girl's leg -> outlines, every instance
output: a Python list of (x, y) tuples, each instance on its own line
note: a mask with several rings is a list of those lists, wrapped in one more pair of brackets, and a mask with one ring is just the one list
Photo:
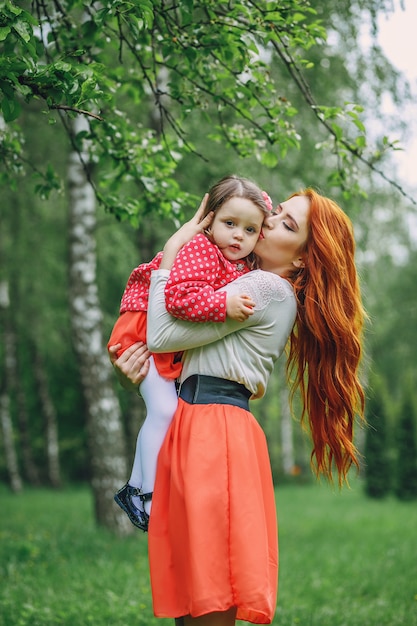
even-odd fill
[[(158, 454), (167, 431), (177, 407), (178, 399), (174, 381), (165, 379), (160, 376), (157, 370), (152, 357), (150, 357), (150, 368), (146, 377), (140, 386), (140, 392), (146, 405), (147, 415), (138, 436), (135, 456), (129, 485), (141, 487), (142, 493), (149, 493), (153, 491), (155, 479)], [(146, 501), (145, 506), (146, 513), (150, 513), (151, 501)], [(136, 482), (140, 476), (141, 482)]]
[(140, 446), (141, 430), (140, 428), (137, 438), (134, 460), (133, 462), (130, 479), (129, 479), (128, 483), (132, 486), (136, 487), (141, 488), (143, 479), (142, 476), (142, 471), (140, 455)]
[(227, 611), (223, 612), (215, 612), (200, 616), (194, 618), (190, 616), (184, 616), (184, 626), (235, 626), (236, 622), (236, 609), (237, 608), (233, 607)]

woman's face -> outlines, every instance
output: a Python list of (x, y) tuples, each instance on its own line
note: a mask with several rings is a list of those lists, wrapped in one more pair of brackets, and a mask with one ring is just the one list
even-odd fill
[(260, 262), (260, 267), (264, 270), (271, 271), (284, 277), (289, 275), (297, 268), (302, 266), (301, 252), (307, 240), (309, 229), (308, 223), (310, 208), (310, 202), (307, 196), (295, 196), (277, 206), (275, 214), (267, 217), (264, 223), (263, 236), (258, 241), (255, 247), (255, 252)]

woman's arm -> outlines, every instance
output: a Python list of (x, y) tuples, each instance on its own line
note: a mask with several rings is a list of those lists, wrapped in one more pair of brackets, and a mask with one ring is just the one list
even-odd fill
[[(252, 326), (258, 323), (263, 314), (262, 310), (256, 312), (243, 322), (227, 319), (224, 323), (208, 322), (200, 324), (193, 322), (176, 319), (167, 312), (165, 302), (165, 288), (169, 275), (169, 271), (160, 269), (152, 272), (147, 319), (147, 340), (149, 349), (153, 352), (171, 352), (185, 350), (209, 344), (246, 327)], [(236, 294), (236, 287), (231, 283), (224, 288), (225, 291), (232, 290)], [(247, 306), (255, 306), (255, 302), (250, 300)], [(245, 275), (246, 279), (252, 273), (250, 273)]]

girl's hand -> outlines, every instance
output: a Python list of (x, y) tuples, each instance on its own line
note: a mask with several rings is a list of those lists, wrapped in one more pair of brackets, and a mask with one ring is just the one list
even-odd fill
[(255, 302), (248, 296), (243, 294), (237, 294), (233, 295), (227, 296), (226, 303), (226, 312), (228, 317), (237, 321), (243, 322), (250, 316), (254, 313)]
[(126, 349), (121, 356), (117, 359), (117, 351), (121, 348), (121, 344), (117, 344), (108, 348), (110, 360), (115, 370), (117, 378), (122, 386), (129, 391), (137, 391), (139, 385), (145, 378), (149, 370), (149, 359), (150, 353), (146, 345), (142, 342), (138, 342)]
[(166, 243), (163, 250), (163, 256), (160, 268), (163, 269), (171, 269), (176, 256), (182, 247), (191, 240), (194, 236), (208, 228), (213, 218), (214, 214), (213, 212), (209, 213), (206, 217), (202, 218), (207, 202), (208, 194), (205, 194), (203, 200), (194, 216), (179, 229), (176, 233), (172, 235)]

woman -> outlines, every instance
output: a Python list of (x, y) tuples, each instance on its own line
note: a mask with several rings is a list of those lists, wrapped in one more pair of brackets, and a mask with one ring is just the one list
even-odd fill
[[(201, 211), (166, 243), (161, 268), (152, 275), (147, 343), (153, 352), (185, 349), (179, 404), (159, 456), (153, 508), (149, 530), (149, 555), (155, 615), (175, 618), (186, 626), (232, 626), (238, 618), (255, 623), (271, 623), (275, 611), (278, 557), (276, 519), (273, 486), (264, 434), (248, 409), (248, 398), (262, 397), (274, 363), (290, 338), (289, 367), (295, 374), (293, 389), (299, 388), (312, 433), (314, 470), (331, 478), (333, 463), (342, 484), (352, 463), (358, 465), (353, 439), (354, 414), (363, 415), (363, 391), (357, 376), (361, 353), (362, 306), (354, 260), (353, 232), (349, 220), (335, 203), (308, 188), (284, 201), (265, 223), (264, 235), (255, 248), (261, 269), (249, 273), (226, 286), (226, 293), (244, 293), (252, 299), (253, 313), (246, 321), (198, 325), (172, 319), (165, 310), (164, 289), (174, 258), (181, 246), (209, 223), (206, 219), (199, 223)], [(139, 346), (114, 363), (121, 377), (124, 373), (133, 382), (139, 381), (145, 347)]]

